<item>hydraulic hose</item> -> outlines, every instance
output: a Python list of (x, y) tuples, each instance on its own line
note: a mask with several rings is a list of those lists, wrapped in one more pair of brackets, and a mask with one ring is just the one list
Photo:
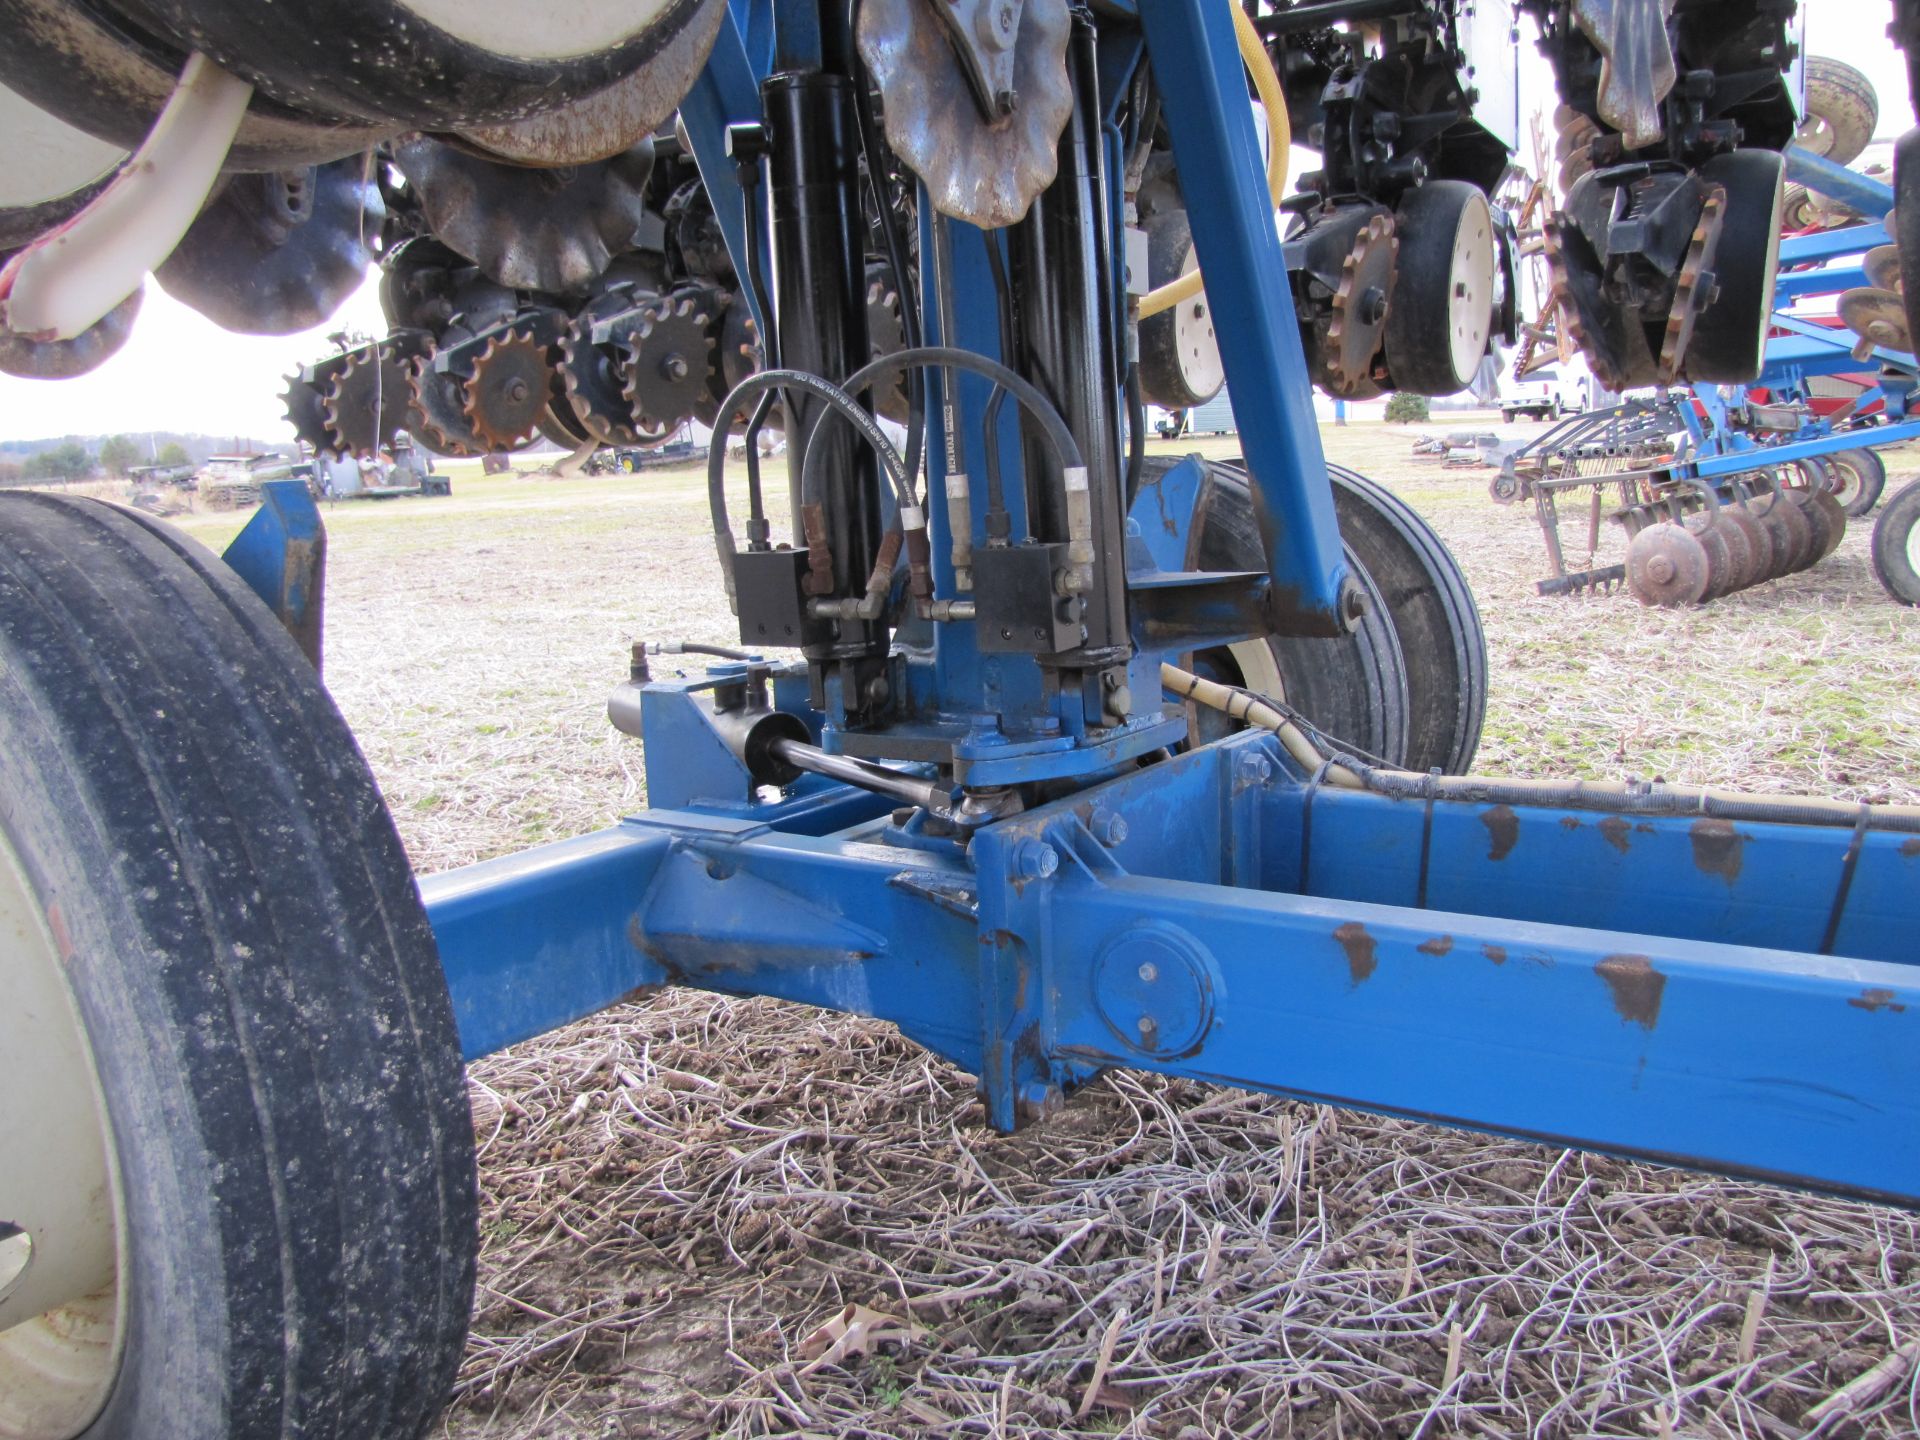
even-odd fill
[[(1260, 35), (1237, 0), (1226, 0), (1233, 17), (1241, 57), (1258, 92), (1268, 123), (1267, 180), (1271, 201), (1277, 208), (1284, 198), (1289, 176), (1291, 132), (1284, 91)], [(1204, 278), (1197, 269), (1180, 276), (1142, 297), (1138, 313), (1143, 319), (1169, 309), (1199, 294), (1204, 287)]]
[(1544, 805), (1645, 816), (1691, 816), (1763, 823), (1841, 826), (1920, 834), (1920, 805), (1871, 805), (1814, 797), (1775, 797), (1701, 787), (1471, 776), (1438, 776), (1376, 766), (1342, 752), (1325, 753), (1283, 707), (1250, 692), (1205, 679), (1168, 663), (1161, 665), (1162, 685), (1170, 692), (1274, 733), (1293, 760), (1309, 771), (1326, 773), (1324, 783), (1338, 788), (1365, 790), (1397, 799), (1424, 800), (1431, 798), (1490, 805)]
[[(970, 351), (945, 346), (904, 350), (876, 358), (849, 376), (839, 390), (855, 398), (876, 383), (909, 368), (953, 368), (971, 371), (1005, 389), (1034, 416), (1063, 470), (1086, 468), (1081, 449), (1055, 406), (1035, 385), (1005, 366)], [(815, 453), (820, 427), (816, 425), (802, 464), (802, 500), (814, 495)], [(903, 499), (903, 506), (914, 506), (916, 499), (910, 495)], [(871, 418), (860, 412), (870, 426)]]

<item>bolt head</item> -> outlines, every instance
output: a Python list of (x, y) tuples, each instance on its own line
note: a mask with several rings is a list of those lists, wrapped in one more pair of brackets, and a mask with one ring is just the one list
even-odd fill
[(1157, 980), (1158, 976), (1157, 966), (1151, 962), (1144, 962), (1138, 968), (1138, 976), (1142, 982), (1151, 984)]
[(1241, 778), (1247, 785), (1258, 785), (1266, 783), (1272, 773), (1272, 766), (1265, 756), (1257, 754), (1248, 754), (1241, 757), (1239, 768)]
[(1663, 554), (1656, 554), (1647, 562), (1647, 571), (1650, 578), (1659, 584), (1669, 583), (1675, 576), (1675, 566), (1670, 557)]
[(1016, 848), (1013, 857), (1014, 869), (1019, 877), (1025, 879), (1046, 879), (1055, 874), (1059, 866), (1059, 854), (1050, 844), (1039, 840), (1028, 839), (1020, 842)]
[(689, 372), (689, 367), (687, 361), (677, 353), (668, 356), (662, 364), (662, 372), (667, 379), (675, 382), (685, 379)]

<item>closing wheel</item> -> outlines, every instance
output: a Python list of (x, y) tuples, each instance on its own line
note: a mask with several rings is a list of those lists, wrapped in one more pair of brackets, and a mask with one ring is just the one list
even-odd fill
[(0, 1440), (292, 1436), (374, 1440), (421, 1435), (445, 1400), (460, 1356), (471, 1298), (476, 1241), (473, 1146), (451, 1004), (402, 847), (352, 737), (286, 632), (227, 568), (142, 516), (86, 499), (11, 493), (0, 500), (0, 1029)]
[(1682, 359), (1684, 375), (1692, 382), (1741, 383), (1759, 374), (1772, 312), (1784, 200), (1784, 160), (1778, 152), (1748, 149), (1715, 155), (1698, 168), (1700, 180), (1724, 187), (1726, 207), (1713, 269), (1717, 281), (1713, 299), (1700, 313)]
[(1471, 383), (1486, 350), (1494, 316), (1496, 243), (1490, 209), (1484, 193), (1464, 181), (1434, 180), (1421, 185), (1404, 196), (1395, 215), (1395, 232), (1400, 238), (1397, 275), (1385, 318), (1385, 355), (1395, 389), (1434, 396), (1455, 394)]
[[(1230, 681), (1286, 700), (1327, 733), (1410, 769), (1466, 773), (1480, 738), (1487, 693), (1487, 657), (1481, 622), (1469, 589), (1450, 552), (1419, 516), (1382, 486), (1344, 467), (1328, 466), (1346, 551), (1375, 609), (1358, 630), (1336, 640), (1276, 638), (1231, 647), (1231, 660), (1245, 678)], [(1225, 464), (1210, 466), (1213, 482), (1194, 529), (1194, 563), (1203, 568), (1259, 568), (1264, 565), (1244, 470)]]
[(1888, 502), (1875, 524), (1871, 539), (1871, 557), (1874, 573), (1887, 593), (1897, 602), (1909, 606), (1920, 605), (1920, 480), (1906, 485)]
[[(1205, 290), (1193, 297), (1139, 322), (1140, 373), (1142, 388), (1148, 402), (1170, 410), (1200, 405), (1216, 396), (1226, 379)], [(1149, 288), (1158, 288), (1197, 268), (1197, 260), (1187, 212), (1182, 208), (1156, 214), (1146, 225), (1149, 254)]]
[(1886, 481), (1885, 465), (1880, 456), (1871, 449), (1861, 448), (1832, 453), (1824, 457), (1829, 467), (1827, 478), (1828, 489), (1840, 503), (1850, 518), (1860, 518), (1870, 513), (1880, 500)]
[[(1349, 545), (1346, 555), (1368, 603), (1368, 615), (1357, 629), (1335, 639), (1276, 637), (1195, 653), (1194, 666), (1199, 673), (1285, 701), (1327, 734), (1398, 765), (1406, 756), (1408, 705), (1405, 658), (1391, 624), (1385, 599)], [(1208, 463), (1208, 481), (1198, 501), (1188, 541), (1189, 566), (1194, 569), (1263, 570), (1266, 564), (1245, 472), (1223, 464)], [(1236, 727), (1230, 721), (1213, 728), (1211, 717), (1202, 715), (1202, 737), (1210, 740)], [(1149, 469), (1172, 467), (1172, 459), (1148, 460)]]

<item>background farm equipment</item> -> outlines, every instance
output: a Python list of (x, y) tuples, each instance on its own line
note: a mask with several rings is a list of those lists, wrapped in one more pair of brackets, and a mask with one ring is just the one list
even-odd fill
[[(1531, 497), (1553, 572), (1537, 586), (1542, 593), (1565, 593), (1622, 581), (1644, 604), (1693, 604), (1804, 568), (1833, 550), (1848, 517), (1868, 514), (1879, 497), (1886, 471), (1874, 449), (1920, 437), (1920, 421), (1908, 416), (1917, 376), (1899, 282), (1899, 257), (1884, 224), (1877, 221), (1782, 238), (1764, 361), (1752, 382), (1664, 391), (1568, 421), (1507, 458), (1490, 491), (1502, 504)], [(1581, 490), (1587, 493), (1586, 555), (1599, 552), (1603, 517), (1618, 521), (1629, 542), (1622, 562), (1569, 570), (1559, 524), (1561, 499)], [(1788, 147), (1787, 170), (1806, 184), (1885, 213), (1894, 207), (1894, 192), (1882, 183)], [(1840, 314), (1830, 317), (1797, 309), (1795, 301), (1837, 294)], [(1804, 530), (1812, 535), (1788, 542), (1783, 532)], [(1770, 547), (1755, 529), (1774, 531)]]

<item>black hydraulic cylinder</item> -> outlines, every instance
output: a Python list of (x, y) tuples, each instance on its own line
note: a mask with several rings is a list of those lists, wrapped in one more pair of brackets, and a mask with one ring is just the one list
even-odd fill
[[(858, 137), (850, 81), (843, 75), (808, 69), (771, 75), (762, 86), (768, 137), (768, 191), (774, 264), (774, 304), (782, 365), (840, 381), (871, 357), (865, 302), (865, 229), (861, 214)], [(882, 520), (876, 462), (849, 426), (840, 421), (823, 436), (824, 519), (833, 559), (834, 594), (853, 597), (864, 591), (881, 540)], [(803, 543), (799, 469), (813, 431), (829, 408), (822, 400), (795, 396), (787, 423), (787, 453), (798, 543)], [(885, 649), (884, 626), (849, 619), (840, 623), (839, 656)]]
[[(1060, 148), (1058, 178), (1034, 201), (1027, 218), (1011, 229), (1009, 246), (1022, 352), (1020, 368), (1054, 400), (1082, 449), (1089, 473), (1095, 567), (1095, 587), (1084, 595), (1085, 649), (1096, 653), (1127, 644), (1119, 426), (1120, 380), (1114, 310), (1116, 293), (1104, 177), (1099, 162), (1098, 101), (1090, 25), (1077, 21), (1069, 56), (1077, 100)], [(1028, 479), (1031, 526), (1038, 540), (1067, 540), (1066, 496), (1049, 449), (1030, 426), (1023, 452)]]

